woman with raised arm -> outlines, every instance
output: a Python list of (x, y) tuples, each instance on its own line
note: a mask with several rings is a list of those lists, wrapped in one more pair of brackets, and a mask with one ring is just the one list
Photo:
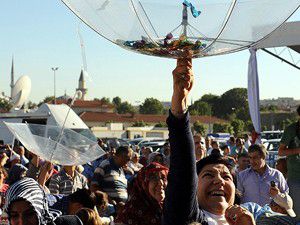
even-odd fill
[(244, 208), (234, 204), (235, 196), (235, 188), (231, 171), (230, 165), (226, 159), (218, 155), (212, 155), (201, 160), (196, 163), (193, 139), (189, 123), (189, 115), (187, 111), (187, 97), (193, 86), (194, 80), (191, 59), (178, 59), (176, 68), (173, 72), (173, 87), (172, 106), (170, 114), (167, 120), (171, 148), (170, 169), (163, 212), (163, 216), (162, 225), (185, 225), (194, 222), (198, 222), (204, 225), (220, 224), (225, 225), (241, 224), (246, 225), (256, 224), (252, 214)]

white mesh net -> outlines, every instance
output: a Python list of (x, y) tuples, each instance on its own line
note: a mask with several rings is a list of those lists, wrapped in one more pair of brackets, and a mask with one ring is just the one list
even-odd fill
[(27, 149), (31, 152), (39, 156), (43, 159), (59, 165), (82, 165), (92, 161), (98, 158), (105, 153), (99, 146), (97, 143), (78, 133), (70, 129), (63, 129), (63, 132), (61, 127), (45, 125), (30, 124), (18, 123), (5, 123), (6, 125), (13, 134), (24, 146)]
[[(189, 9), (185, 7), (180, 0), (70, 0), (62, 0), (74, 13), (93, 29), (105, 38), (122, 47), (131, 50), (144, 54), (172, 58), (177, 58), (182, 57), (183, 51), (187, 49), (190, 50), (194, 58), (228, 53), (245, 49), (249, 47), (267, 36), (277, 28), (292, 15), (299, 6), (300, 0), (197, 0), (189, 1), (202, 13), (195, 19)], [(184, 13), (187, 13), (187, 20), (183, 19)]]

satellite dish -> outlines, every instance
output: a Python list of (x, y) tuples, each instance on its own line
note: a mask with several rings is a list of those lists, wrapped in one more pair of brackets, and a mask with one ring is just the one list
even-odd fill
[(28, 98), (31, 91), (31, 79), (27, 76), (23, 76), (18, 79), (13, 88), (12, 93), (11, 103), (13, 104), (13, 108), (21, 108), (24, 104)]

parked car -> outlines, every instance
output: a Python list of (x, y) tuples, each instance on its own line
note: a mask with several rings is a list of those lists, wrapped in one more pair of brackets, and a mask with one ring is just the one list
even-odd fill
[(268, 154), (266, 158), (266, 161), (268, 165), (274, 168), (276, 164), (276, 162), (278, 158), (278, 151), (281, 139), (270, 139), (272, 140), (268, 140), (262, 143), (266, 147)]
[(150, 142), (165, 142), (165, 140), (161, 138), (157, 137), (152, 137), (150, 138), (137, 138), (130, 141), (130, 144), (138, 146), (141, 148), (143, 145), (144, 144)]
[(122, 139), (118, 138), (102, 138), (102, 139), (107, 145), (110, 151), (111, 148), (117, 148), (121, 146), (130, 146), (130, 143)]
[(283, 135), (283, 131), (281, 130), (276, 130), (274, 131), (265, 131), (261, 132), (261, 139), (271, 140), (276, 139), (281, 139), (282, 135)]
[(161, 147), (162, 149), (163, 145), (164, 147), (165, 141), (155, 141), (151, 142), (148, 142), (142, 143), (140, 147), (152, 147), (153, 151), (156, 152), (154, 151), (159, 151)]

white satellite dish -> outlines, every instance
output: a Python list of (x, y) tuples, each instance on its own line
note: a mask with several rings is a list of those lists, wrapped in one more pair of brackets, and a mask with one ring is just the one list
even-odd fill
[(25, 103), (28, 98), (31, 91), (31, 79), (27, 76), (23, 76), (18, 79), (13, 88), (12, 93), (11, 103), (13, 104), (13, 108), (21, 108)]

